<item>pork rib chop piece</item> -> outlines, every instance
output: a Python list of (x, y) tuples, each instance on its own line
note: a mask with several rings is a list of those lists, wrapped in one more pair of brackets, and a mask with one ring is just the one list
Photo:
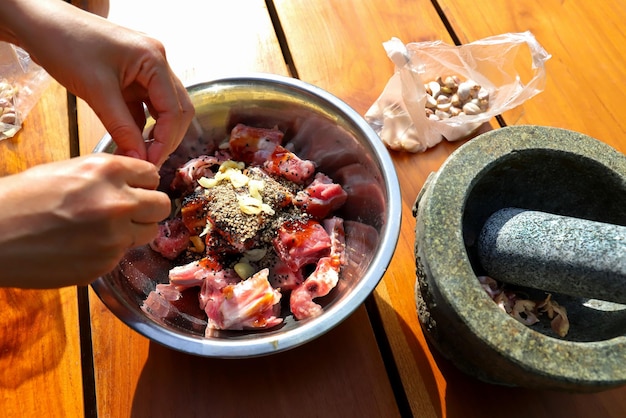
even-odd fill
[(281, 324), (283, 319), (279, 317), (281, 293), (270, 285), (268, 278), (269, 269), (263, 269), (247, 279), (218, 289), (208, 285), (202, 289), (203, 296), (200, 296), (207, 302), (204, 309), (208, 317), (207, 334), (211, 329), (234, 330), (268, 328)]
[(345, 235), (342, 218), (334, 217), (329, 219), (325, 220), (324, 225), (330, 237), (330, 255), (320, 258), (313, 273), (307, 277), (305, 281), (291, 292), (290, 299), (290, 308), (296, 319), (300, 320), (318, 316), (323, 312), (323, 308), (317, 303), (312, 300), (314, 299), (328, 295), (332, 289), (336, 286), (339, 280), (339, 273), (343, 264), (345, 264)]

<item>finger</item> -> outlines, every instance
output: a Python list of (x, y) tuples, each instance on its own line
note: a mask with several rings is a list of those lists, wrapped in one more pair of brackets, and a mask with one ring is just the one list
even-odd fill
[(169, 198), (166, 194), (162, 192), (143, 189), (133, 189), (132, 192), (137, 202), (134, 209), (130, 214), (132, 222), (135, 224), (148, 224), (160, 222), (169, 216), (171, 209), (171, 203)]
[(118, 147), (118, 153), (129, 156), (145, 160), (147, 155), (141, 131), (135, 118), (138, 111), (136, 108), (131, 112), (118, 87), (114, 86), (101, 95), (95, 95), (98, 99), (89, 103)]
[(164, 98), (160, 92), (158, 91), (153, 94), (149, 91), (151, 104), (158, 116), (154, 132), (154, 142), (152, 142), (148, 150), (148, 160), (160, 166), (171, 152), (173, 152), (180, 143), (185, 134), (194, 114), (194, 109), (188, 94), (181, 82), (172, 74), (168, 79), (167, 89), (171, 95)]
[(126, 156), (115, 156), (117, 162), (119, 166), (111, 168), (120, 174), (123, 181), (130, 187), (150, 190), (154, 190), (160, 185), (160, 176), (157, 168), (153, 164), (146, 161), (135, 158), (130, 158)]

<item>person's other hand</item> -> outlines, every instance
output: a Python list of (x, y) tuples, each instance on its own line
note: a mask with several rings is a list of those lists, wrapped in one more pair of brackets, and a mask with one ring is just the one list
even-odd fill
[(94, 154), (83, 157), (37, 166), (15, 175), (0, 178), (0, 199), (2, 206), (0, 219), (0, 285), (29, 288), (51, 288), (77, 284), (85, 285), (114, 268), (128, 248), (148, 243), (156, 236), (159, 222), (169, 216), (171, 205), (167, 194), (155, 190), (159, 182), (159, 176), (155, 165), (138, 159), (107, 154)]

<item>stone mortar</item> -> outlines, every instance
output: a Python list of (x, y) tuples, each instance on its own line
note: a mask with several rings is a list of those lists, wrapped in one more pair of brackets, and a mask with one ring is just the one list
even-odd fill
[[(476, 240), (487, 218), (500, 209), (512, 206), (626, 226), (626, 156), (597, 140), (569, 130), (534, 126), (517, 126), (499, 129), (478, 136), (455, 151), (436, 173), (430, 175), (415, 202), (416, 230), (415, 250), (417, 279), (415, 292), (418, 316), (429, 343), (462, 370), (484, 381), (503, 385), (582, 392), (593, 392), (626, 384), (626, 306), (556, 294), (551, 297), (567, 308), (571, 326), (567, 337), (559, 338), (551, 331), (549, 322), (526, 326), (509, 316), (496, 305), (481, 287), (476, 276), (484, 274), (476, 254)], [(533, 299), (543, 299), (547, 294), (533, 289), (517, 288)]]

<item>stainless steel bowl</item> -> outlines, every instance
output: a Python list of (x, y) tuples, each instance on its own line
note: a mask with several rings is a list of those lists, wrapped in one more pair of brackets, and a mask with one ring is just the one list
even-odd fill
[[(384, 274), (394, 252), (400, 230), (401, 200), (398, 179), (390, 156), (380, 140), (360, 115), (346, 104), (325, 91), (296, 79), (266, 74), (215, 80), (187, 88), (196, 109), (196, 121), (179, 147), (161, 169), (161, 189), (166, 190), (176, 167), (193, 157), (212, 151), (237, 122), (264, 127), (277, 126), (286, 133), (287, 145), (301, 157), (315, 162), (320, 170), (341, 184), (350, 196), (339, 214), (346, 220), (346, 250), (348, 261), (342, 272), (339, 284), (329, 295), (316, 301), (324, 307), (324, 313), (318, 317), (298, 322), (290, 316), (284, 318), (283, 326), (268, 331), (217, 331), (210, 337), (205, 337), (198, 320), (182, 312), (176, 319), (164, 320), (147, 315), (141, 308), (143, 301), (158, 282), (167, 282), (168, 263), (153, 253), (147, 246), (130, 250), (114, 271), (96, 280), (91, 286), (106, 306), (120, 319), (137, 332), (165, 346), (188, 353), (208, 357), (239, 358), (257, 356), (280, 352), (303, 344), (325, 333), (346, 319), (372, 292)], [(115, 152), (115, 145), (107, 134), (93, 152)]]

